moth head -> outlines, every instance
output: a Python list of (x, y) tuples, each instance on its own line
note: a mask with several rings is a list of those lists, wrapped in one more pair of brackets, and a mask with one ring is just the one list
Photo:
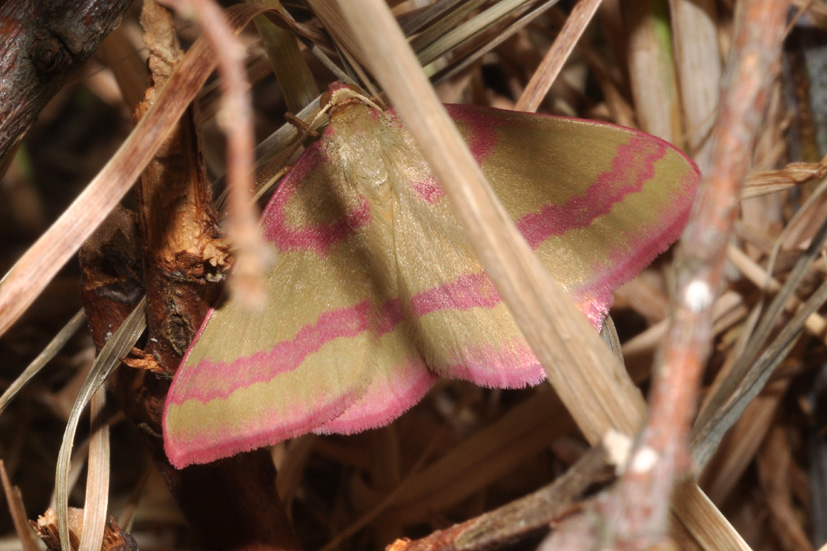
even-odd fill
[(332, 116), (346, 106), (354, 103), (367, 105), (381, 112), (383, 109), (374, 102), (370, 98), (362, 89), (355, 85), (342, 82), (337, 82), (330, 85), (325, 93), (321, 96), (320, 105), (322, 112), (329, 111)]

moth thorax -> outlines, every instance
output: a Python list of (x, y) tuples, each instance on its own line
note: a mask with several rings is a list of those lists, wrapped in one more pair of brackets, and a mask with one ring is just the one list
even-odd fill
[(392, 192), (387, 165), (384, 163), (381, 155), (375, 155), (372, 159), (363, 165), (358, 172), (359, 176), (356, 182), (360, 192), (364, 194), (372, 204), (379, 205), (384, 204), (392, 200)]

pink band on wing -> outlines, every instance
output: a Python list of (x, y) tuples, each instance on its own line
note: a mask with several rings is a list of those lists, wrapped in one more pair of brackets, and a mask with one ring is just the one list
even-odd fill
[[(280, 342), (267, 351), (260, 351), (250, 356), (242, 356), (230, 362), (203, 360), (197, 365), (179, 371), (179, 378), (176, 382), (176, 387), (188, 389), (186, 396), (172, 395), (170, 403), (177, 404), (190, 400), (197, 400), (205, 403), (213, 399), (229, 397), (236, 390), (261, 382), (268, 382), (278, 375), (295, 369), (311, 354), (319, 350), (327, 343), (339, 338), (353, 337), (370, 329), (370, 302), (366, 300), (354, 306), (330, 311), (322, 313), (314, 324), (308, 325), (299, 330), (293, 339)], [(217, 386), (216, 381), (222, 382)]]
[[(664, 226), (656, 222), (654, 227), (638, 231), (638, 240), (629, 240), (626, 248), (612, 252), (608, 264), (612, 269), (603, 271), (603, 275), (586, 286), (574, 287), (570, 290), (581, 309), (598, 329), (602, 326), (602, 320), (611, 305), (612, 291), (630, 279), (649, 264), (652, 258), (663, 252), (671, 243), (677, 240), (689, 217), (692, 195), (688, 192), (674, 203), (671, 210), (662, 218), (671, 221)], [(690, 174), (684, 178), (688, 186), (684, 189), (690, 189), (697, 176)], [(587, 302), (582, 301), (585, 296), (594, 297)]]
[[(273, 417), (263, 416), (258, 423), (246, 426), (241, 430), (236, 426), (228, 426), (222, 437), (200, 433), (197, 424), (188, 425), (186, 431), (172, 430), (164, 440), (165, 451), (173, 466), (179, 469), (194, 463), (205, 463), (254, 449), (305, 434), (308, 426), (317, 426), (341, 413), (358, 395), (354, 392), (348, 392), (301, 417), (291, 417), (289, 421), (276, 424), (272, 423)], [(167, 404), (164, 414), (164, 427), (168, 427), (166, 419), (176, 404)]]
[[(645, 183), (655, 175), (654, 164), (666, 155), (667, 149), (664, 143), (645, 138), (641, 135), (633, 135), (629, 142), (619, 147), (610, 170), (601, 173), (585, 193), (571, 198), (562, 205), (547, 205), (540, 212), (526, 215), (515, 223), (531, 247), (535, 249), (551, 236), (564, 234), (570, 230), (587, 226), (598, 217), (609, 213), (614, 204), (623, 200), (627, 194), (640, 191)], [(628, 158), (632, 158), (637, 161), (631, 164)]]
[(451, 118), (458, 122), (466, 124), (472, 133), (468, 138), (468, 147), (478, 164), (482, 164), (493, 151), (497, 144), (498, 137), (495, 128), (502, 123), (502, 119), (492, 116), (483, 109), (476, 109), (472, 106), (446, 104), (445, 107)]
[(412, 186), (417, 195), (428, 204), (433, 205), (439, 202), (445, 195), (445, 193), (436, 177), (432, 175), (426, 179), (418, 182), (414, 182)]
[(403, 319), (400, 300), (396, 297), (387, 301), (378, 312), (378, 321), (376, 329), (378, 335), (381, 336), (393, 331)]
[(466, 310), (474, 307), (490, 308), (499, 304), (501, 299), (497, 291), (485, 273), (476, 273), (461, 276), (454, 281), (421, 292), (413, 296), (411, 300), (414, 314), (419, 317), (432, 312), (448, 309)]
[(289, 225), (286, 221), (285, 211), (300, 182), (321, 162), (321, 156), (317, 144), (313, 144), (291, 171), (274, 195), (262, 216), (262, 226), (263, 234), (279, 251), (298, 250), (312, 250), (322, 257), (326, 256), (334, 246), (348, 238), (355, 230), (368, 226), (371, 220), (369, 202), (364, 197), (358, 208), (348, 212), (340, 219), (329, 223), (297, 227)]
[(374, 380), (364, 395), (341, 415), (312, 431), (318, 434), (338, 433), (343, 434), (353, 434), (361, 431), (386, 425), (419, 402), (435, 383), (437, 376), (429, 371), (420, 357), (410, 358), (404, 365), (393, 368), (393, 380)]

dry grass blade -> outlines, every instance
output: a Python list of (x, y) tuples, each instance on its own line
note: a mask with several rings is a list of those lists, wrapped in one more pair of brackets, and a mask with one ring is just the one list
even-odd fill
[(109, 490), (110, 460), (109, 428), (104, 416), (106, 390), (102, 386), (93, 394), (90, 405), (91, 434), (88, 459), (88, 472), (87, 476), (83, 523), (84, 528), (80, 542), (79, 551), (98, 551), (102, 545), (106, 526)]
[[(320, 94), (312, 74), (302, 56), (295, 37), (291, 32), (276, 25), (262, 15), (254, 20), (257, 29), (262, 38), (262, 42), (285, 99), (288, 110), (294, 113), (299, 111)], [(287, 16), (279, 0), (253, 0), (258, 3), (268, 6)]]
[(742, 194), (742, 199), (756, 197), (789, 189), (796, 186), (800, 186), (822, 178), (827, 174), (827, 161), (823, 160), (818, 163), (791, 163), (779, 170), (773, 170), (755, 171), (750, 174)]
[(27, 521), (27, 516), (21, 493), (19, 488), (12, 485), (5, 467), (3, 460), (0, 460), (0, 478), (12, 518), (14, 526), (23, 549), (23, 551), (40, 551), (34, 535)]
[(717, 38), (716, 9), (714, 0), (669, 0), (672, 22), (671, 27), (674, 35), (675, 57), (689, 151), (703, 173), (707, 170), (711, 144), (709, 136), (715, 117), (717, 106), (722, 68)]
[(581, 0), (572, 11), (556, 40), (544, 57), (541, 65), (534, 73), (522, 95), (515, 106), (515, 110), (535, 112), (548, 91), (583, 33), (603, 0)]
[(549, 391), (540, 391), (533, 397), (512, 410), (484, 431), (465, 440), (418, 473), (414, 474), (398, 494), (386, 516), (401, 521), (409, 521), (424, 516), (437, 505), (448, 506), (458, 503), (490, 484), (547, 447), (554, 437), (569, 431), (573, 428), (562, 407)]
[(431, 441), (429, 445), (417, 459), (409, 472), (409, 478), (401, 481), (392, 492), (386, 496), (369, 511), (355, 522), (350, 524), (345, 530), (334, 537), (323, 547), (321, 551), (330, 551), (338, 548), (348, 538), (376, 519), (387, 508), (397, 499), (397, 496), (414, 482), (413, 478), (432, 454), (440, 439), (440, 435), (436, 435)]
[(629, 36), (629, 78), (640, 128), (644, 131), (677, 145), (682, 143), (682, 123), (678, 95), (677, 83), (673, 65), (670, 30), (668, 26), (668, 15), (665, 0), (649, 0), (641, 2), (629, 2), (622, 4)]
[(72, 447), (80, 416), (94, 394), (101, 386), (111, 372), (120, 364), (120, 360), (130, 351), (145, 328), (145, 299), (142, 300), (102, 348), (79, 393), (67, 423), (58, 458), (55, 477), (56, 491), (55, 507), (57, 512), (61, 547), (64, 551), (70, 550), (68, 516), (68, 481)]
[(715, 390), (715, 395), (709, 399), (708, 405), (699, 419), (693, 432), (693, 458), (701, 467), (708, 461), (724, 434), (738, 418), (750, 400), (760, 392), (775, 367), (785, 356), (800, 334), (811, 315), (827, 301), (827, 282), (822, 284), (787, 323), (773, 341), (765, 349), (763, 344), (813, 260), (820, 256), (823, 245), (827, 237), (827, 223), (818, 232), (806, 254), (802, 255), (788, 279), (764, 314), (751, 340), (745, 348), (749, 351), (741, 357), (722, 383)]
[(769, 522), (777, 526), (777, 535), (785, 548), (800, 551), (813, 551), (814, 547), (797, 518), (797, 513), (793, 504), (792, 485), (790, 480), (793, 475), (791, 470), (793, 466), (792, 455), (785, 427), (781, 425), (775, 424), (770, 431), (757, 458), (757, 467), (760, 481), (767, 494), (767, 503), (769, 511)]
[[(726, 379), (715, 385), (703, 409), (700, 413), (696, 422), (698, 430), (709, 422), (710, 416), (722, 405), (728, 400), (732, 390), (740, 384), (754, 360), (762, 350), (762, 346), (777, 323), (782, 312), (792, 297), (815, 258), (819, 256), (821, 247), (827, 239), (827, 222), (818, 229), (806, 253), (799, 258), (785, 283), (779, 290), (760, 320), (745, 347), (748, 352), (739, 357), (731, 371), (726, 374)], [(771, 273), (772, 261), (767, 275)]]
[(756, 454), (773, 423), (783, 411), (781, 407), (786, 393), (789, 388), (789, 380), (781, 379), (768, 384), (762, 393), (749, 404), (740, 418), (725, 436), (714, 457), (701, 472), (701, 484), (715, 503), (721, 503), (733, 495), (746, 470), (753, 462)]
[(441, 549), (449, 549), (453, 551), (499, 548), (505, 542), (516, 541), (536, 533), (541, 533), (548, 524), (568, 511), (591, 485), (607, 480), (612, 466), (612, 459), (604, 446), (600, 445), (590, 449), (568, 470), (551, 484), (509, 504), (471, 520), (434, 533), (420, 540), (412, 541), (399, 540), (387, 548), (391, 551), (435, 551)]
[[(731, 245), (728, 249), (728, 258), (739, 271), (757, 287), (773, 294), (778, 292), (782, 286), (778, 280), (769, 276), (769, 273), (756, 263), (740, 249)], [(827, 336), (824, 331), (827, 327), (827, 320), (815, 311), (805, 322), (805, 329), (813, 336), (827, 343)], [(801, 301), (793, 295), (785, 306), (788, 311), (796, 311), (801, 305)]]
[(469, 1), (467, 0), (441, 0), (430, 5), (419, 11), (414, 15), (407, 19), (401, 26), (405, 35), (409, 36), (436, 21), (444, 19), (448, 13), (455, 9), (456, 6)]
[(444, 12), (443, 16), (433, 20), (433, 24), (412, 39), (410, 43), (411, 47), (414, 51), (419, 52), (450, 30), (455, 28), (464, 19), (475, 10), (481, 7), (485, 4), (485, 0), (465, 0), (455, 9)]
[(500, 31), (492, 38), (479, 41), (471, 51), (454, 58), (451, 64), (433, 75), (432, 82), (436, 85), (464, 71), (487, 53), (501, 45), (537, 17), (556, 4), (559, 0), (548, 0), (539, 3), (532, 9), (522, 14), (505, 28)]
[(171, 77), (169, 82), (152, 106), (117, 152), (72, 204), (58, 219), (16, 263), (0, 282), (0, 335), (4, 334), (41, 292), (49, 282), (107, 216), (126, 193), (152, 158), (156, 150), (206, 80), (216, 62), (206, 42), (200, 40), (195, 43)]
[(84, 311), (80, 309), (72, 318), (58, 333), (54, 338), (41, 352), (9, 386), (0, 398), (0, 415), (5, 410), (8, 405), (22, 388), (61, 350), (72, 336), (82, 327), (85, 322), (86, 318)]
[(504, 19), (514, 15), (519, 11), (527, 8), (531, 4), (526, 0), (502, 0), (479, 14), (451, 30), (441, 33), (437, 40), (417, 51), (417, 55), (422, 65), (427, 65), (440, 57), (445, 53), (453, 49), (498, 24)]

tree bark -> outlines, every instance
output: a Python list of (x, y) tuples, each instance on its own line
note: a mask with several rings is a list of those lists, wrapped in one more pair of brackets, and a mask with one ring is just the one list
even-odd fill
[(0, 34), (3, 38), (0, 48), (0, 151), (0, 174), (4, 171), (19, 142), (45, 105), (76, 71), (80, 68), (108, 34), (119, 25), (121, 17), (133, 0), (8, 0), (0, 3)]

